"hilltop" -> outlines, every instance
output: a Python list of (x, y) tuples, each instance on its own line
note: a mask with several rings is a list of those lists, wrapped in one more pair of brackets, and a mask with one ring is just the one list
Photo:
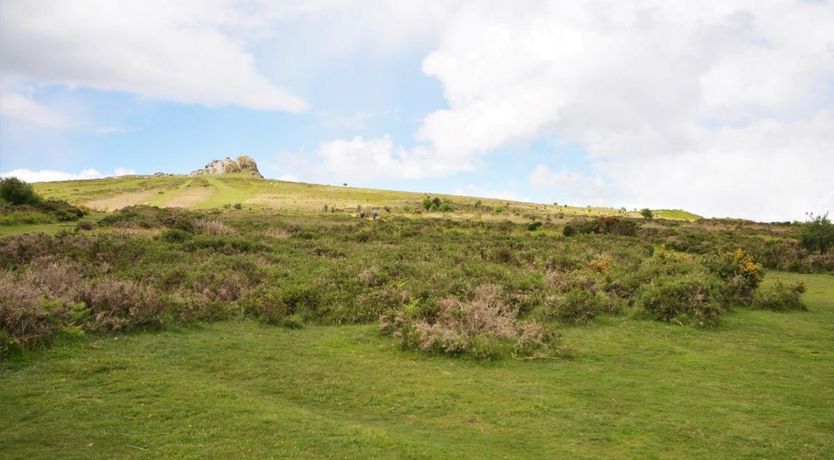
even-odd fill
[(212, 175), (221, 175), (239, 173), (246, 174), (260, 178), (263, 178), (254, 159), (248, 156), (243, 155), (235, 159), (227, 158), (220, 160), (213, 160), (205, 166), (192, 172), (191, 176)]

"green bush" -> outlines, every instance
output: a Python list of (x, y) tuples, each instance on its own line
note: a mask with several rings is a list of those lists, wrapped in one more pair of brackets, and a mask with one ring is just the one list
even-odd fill
[(42, 200), (36, 193), (31, 185), (15, 177), (10, 177), (6, 178), (0, 178), (0, 198), (13, 205), (34, 205), (39, 204)]
[(193, 236), (192, 234), (186, 231), (174, 228), (164, 230), (160, 237), (165, 241), (171, 243), (181, 243), (186, 241), (192, 238)]
[(539, 229), (543, 224), (539, 221), (535, 221), (527, 225), (527, 230), (530, 231), (535, 231)]
[(661, 321), (702, 326), (711, 326), (716, 324), (719, 316), (725, 309), (722, 303), (724, 297), (721, 291), (723, 285), (722, 281), (700, 262), (698, 257), (692, 255), (660, 250), (655, 251), (653, 255), (643, 260), (635, 273), (622, 277), (626, 289), (634, 289), (634, 303), (641, 316)]
[(574, 222), (567, 224), (563, 230), (563, 235), (567, 236), (571, 236), (575, 234), (606, 234), (626, 236), (636, 236), (639, 225), (635, 221), (615, 216), (607, 216), (585, 221)]
[(283, 325), (292, 328), (303, 323), (305, 319), (316, 318), (320, 304), (320, 293), (312, 287), (302, 286), (279, 288), (266, 285), (249, 291), (240, 301), (245, 313), (258, 319), (266, 324)]
[(822, 254), (828, 251), (834, 244), (834, 226), (828, 217), (828, 213), (816, 217), (809, 213), (810, 220), (802, 225), (799, 236), (801, 245), (806, 249), (810, 251), (816, 251)]
[(756, 292), (753, 301), (754, 308), (761, 309), (778, 311), (801, 310), (807, 310), (807, 308), (801, 301), (801, 294), (805, 292), (805, 285), (801, 282), (796, 282), (790, 285), (785, 285), (778, 279), (769, 289)]
[(736, 303), (749, 304), (752, 300), (753, 293), (759, 285), (764, 276), (762, 266), (754, 261), (751, 255), (740, 249), (730, 252), (725, 252), (705, 258), (705, 263), (712, 273), (716, 274), (724, 283), (721, 289), (725, 297), (724, 302), (730, 304)]
[(590, 322), (600, 313), (605, 309), (606, 300), (603, 294), (598, 292), (593, 292), (585, 289), (573, 288), (564, 293), (550, 296), (547, 298), (545, 303), (539, 310), (539, 314), (543, 319), (550, 320), (556, 320), (564, 323), (575, 324), (580, 324)]
[(655, 320), (706, 327), (715, 325), (723, 309), (718, 300), (720, 296), (720, 281), (708, 275), (685, 274), (679, 275), (658, 277), (649, 284), (643, 285), (638, 289), (636, 303), (642, 315)]

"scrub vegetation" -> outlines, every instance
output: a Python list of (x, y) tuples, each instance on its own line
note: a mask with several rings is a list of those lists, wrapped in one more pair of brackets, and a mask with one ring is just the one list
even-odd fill
[[(831, 449), (834, 394), (826, 383), (833, 378), (834, 250), (808, 244), (806, 234), (820, 235), (828, 217), (805, 223), (761, 224), (737, 220), (669, 220), (661, 210), (653, 215), (479, 199), (291, 184), (250, 178), (209, 176), (113, 179), (38, 185), (36, 196), (94, 201), (149, 190), (185, 207), (129, 206), (108, 212), (96, 211), (68, 227), (38, 233), (19, 223), (0, 240), (0, 404), (0, 433), (10, 457), (99, 456), (261, 456), (284, 452), (291, 456), (473, 456), (488, 444), (498, 456), (675, 456), (821, 457)], [(4, 214), (32, 204), (7, 202)], [(45, 443), (37, 433), (51, 427), (53, 441)]]

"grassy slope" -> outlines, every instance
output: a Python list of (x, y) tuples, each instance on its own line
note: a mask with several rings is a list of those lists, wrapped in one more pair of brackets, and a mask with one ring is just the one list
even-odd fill
[(426, 356), (399, 350), (392, 340), (379, 337), (373, 326), (311, 327), (296, 332), (247, 322), (224, 322), (189, 329), (84, 340), (17, 356), (0, 375), (0, 451), (5, 458), (252, 457), (277, 456), (318, 458), (423, 457), (571, 457), (829, 458), (834, 439), (834, 276), (770, 274), (767, 281), (803, 279), (807, 284), (809, 312), (791, 313), (739, 310), (728, 314), (719, 329), (707, 331), (652, 322), (612, 318), (564, 330), (564, 343), (575, 350), (573, 359), (532, 362), (507, 361), (488, 363)]
[[(258, 179), (243, 175), (229, 175), (210, 177), (171, 176), (167, 177), (133, 176), (95, 180), (41, 183), (35, 184), (36, 191), (45, 197), (63, 199), (75, 204), (82, 204), (105, 210), (136, 204), (144, 203), (161, 206), (176, 205), (178, 197), (189, 192), (190, 187), (208, 187), (211, 191), (206, 198), (187, 203), (190, 208), (218, 208), (240, 202), (249, 207), (261, 207), (293, 212), (319, 211), (326, 205), (337, 208), (342, 212), (354, 212), (357, 206), (374, 207), (389, 206), (396, 213), (413, 214), (427, 194), (309, 184)], [(437, 195), (451, 201), (458, 211), (452, 214), (457, 218), (488, 218), (518, 220), (528, 219), (532, 216), (539, 218), (558, 215), (577, 216), (619, 215), (620, 211), (610, 208), (574, 207), (537, 204), (471, 197)], [(699, 216), (683, 211), (658, 210), (658, 217), (680, 220), (694, 220)], [(478, 200), (488, 209), (473, 207)], [(624, 214), (633, 217), (641, 217), (637, 211)]]
[(96, 222), (105, 216), (101, 213), (92, 213), (76, 221), (61, 222), (57, 223), (11, 225), (6, 226), (0, 225), (0, 237), (28, 233), (39, 233), (54, 234), (63, 231), (73, 232), (81, 221), (87, 221)]

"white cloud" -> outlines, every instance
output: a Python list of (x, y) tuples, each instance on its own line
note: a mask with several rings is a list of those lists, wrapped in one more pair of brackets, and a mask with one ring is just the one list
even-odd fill
[(558, 171), (554, 171), (542, 164), (537, 164), (528, 177), (528, 183), (533, 189), (549, 191), (551, 199), (560, 202), (567, 202), (600, 205), (612, 205), (611, 201), (613, 197), (610, 185), (606, 183), (602, 176), (598, 175), (592, 177), (582, 173), (563, 168)]
[(805, 211), (819, 212), (834, 209), (834, 186), (831, 178), (834, 168), (834, 112), (820, 110), (811, 119), (787, 122), (766, 119), (741, 127), (726, 127), (705, 132), (696, 148), (668, 155), (657, 155), (637, 161), (628, 157), (617, 158), (599, 168), (612, 178), (621, 197), (631, 206), (680, 207), (708, 215), (727, 216), (745, 216), (763, 220), (801, 219)]
[[(595, 173), (589, 177), (537, 167), (529, 179), (530, 186), (580, 189), (583, 196), (611, 199), (636, 205), (685, 206), (708, 215), (733, 215), (764, 219), (800, 218), (805, 210), (834, 209), (830, 171), (834, 170), (831, 140), (834, 124), (830, 111), (834, 105), (834, 5), (829, 1), (808, 2), (743, 0), (712, 2), (611, 0), (595, 2), (530, 1), (514, 2), (468, 2), (440, 27), (438, 47), (423, 60), (423, 72), (440, 80), (449, 107), (429, 114), (417, 134), (422, 155), (418, 156), (395, 146), (379, 145), (383, 159), (411, 158), (408, 168), (420, 176), (470, 169), (484, 153), (511, 143), (548, 135), (582, 146)], [(442, 169), (421, 167), (426, 162), (443, 165)]]
[(62, 128), (68, 126), (69, 122), (65, 116), (58, 111), (21, 94), (4, 91), (0, 93), (0, 116), (11, 119), (50, 128)]
[(259, 8), (248, 10), (246, 4), (233, 1), (163, 1), (119, 2), (80, 0), (32, 1), (10, 0), (0, 3), (0, 64), (5, 79), (41, 84), (58, 84), (132, 93), (145, 97), (211, 106), (234, 105), (255, 109), (297, 112), (307, 109), (306, 101), (279, 88), (258, 72), (253, 55), (245, 50), (236, 31), (257, 29)]
[(325, 167), (333, 174), (340, 179), (359, 180), (363, 179), (368, 180), (416, 179), (428, 176), (443, 176), (453, 172), (446, 161), (419, 147), (410, 150), (393, 144), (392, 140), (388, 137), (365, 140), (361, 136), (350, 140), (336, 140), (319, 144), (316, 154), (324, 160)]
[(518, 201), (533, 201), (528, 198), (519, 196), (515, 190), (499, 190), (490, 188), (486, 188), (471, 184), (464, 187), (455, 189), (453, 194), (462, 196), (490, 198), (503, 200)]
[[(306, 103), (267, 78), (327, 66), (329, 56), (386, 54), (432, 48), (422, 63), (422, 71), (440, 82), (448, 106), (427, 115), (415, 134), (416, 148), (403, 147), (386, 137), (325, 141), (315, 150), (327, 171), (308, 158), (317, 175), (354, 180), (368, 178), (409, 179), (444, 176), (477, 169), (486, 154), (509, 144), (550, 135), (585, 148), (592, 171), (581, 176), (544, 161), (532, 171), (527, 184), (538, 190), (571, 191), (586, 200), (607, 199), (632, 206), (685, 207), (709, 215), (734, 215), (765, 219), (800, 218), (805, 210), (834, 209), (830, 183), (834, 98), (834, 5), (831, 1), (751, 0), (692, 2), (681, 0), (520, 1), (408, 2), (321, 0), (298, 3), (232, 0), (119, 2), (89, 1), (24, 2), (0, 1), (0, 64), (3, 78), (37, 84), (53, 83), (135, 93), (146, 97), (209, 105), (237, 105), (254, 109), (303, 110)], [(50, 124), (49, 107), (25, 106), (6, 111)], [(368, 118), (358, 111), (353, 117), (332, 117), (332, 123), (362, 131)], [(282, 172), (306, 179), (313, 173), (303, 169)]]
[(27, 169), (16, 169), (6, 172), (0, 173), (0, 177), (14, 177), (30, 183), (35, 182), (44, 182), (92, 179), (136, 174), (135, 170), (123, 168), (116, 168), (112, 174), (104, 174), (95, 169), (89, 168), (76, 173), (47, 169), (35, 171)]

